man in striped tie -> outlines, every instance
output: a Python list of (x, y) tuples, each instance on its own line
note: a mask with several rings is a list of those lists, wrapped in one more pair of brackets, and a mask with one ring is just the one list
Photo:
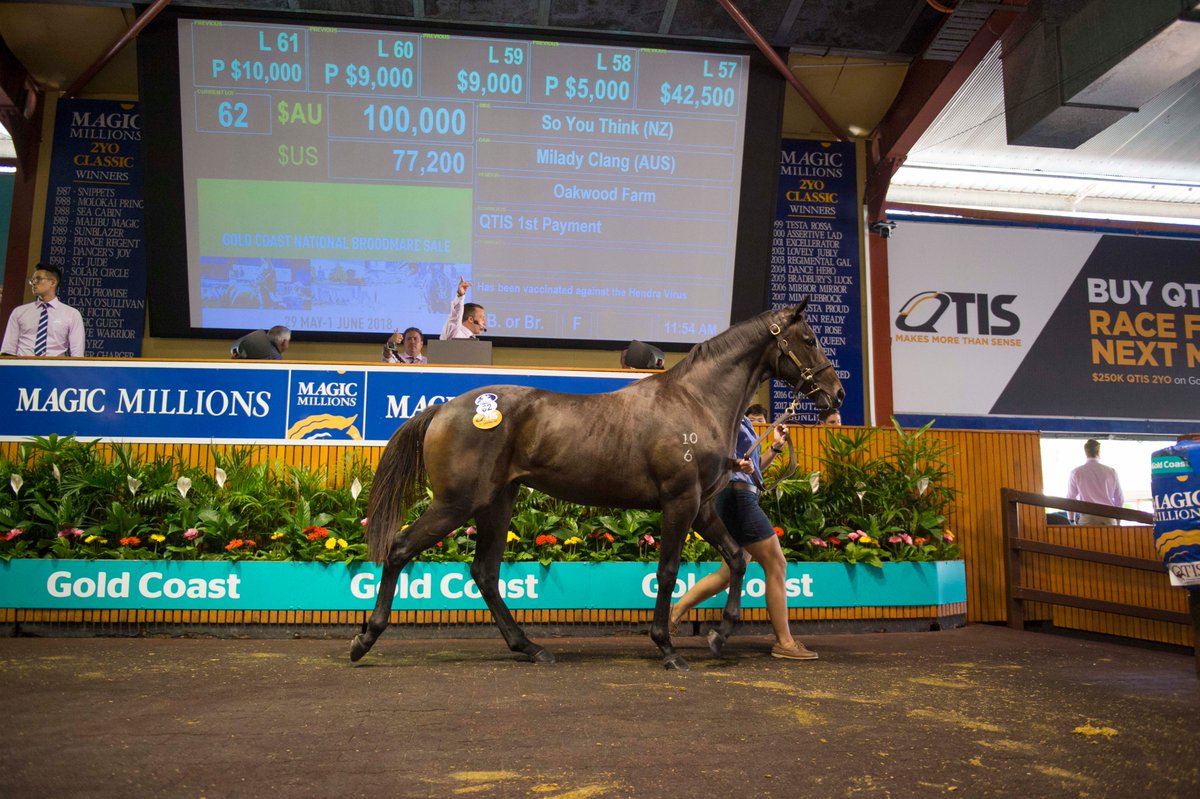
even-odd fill
[(35, 297), (34, 301), (17, 307), (10, 316), (0, 348), (0, 354), (22, 356), (63, 356), (82, 357), (85, 353), (85, 328), (80, 312), (57, 299), (57, 291), (62, 276), (59, 266), (38, 264), (29, 282)]

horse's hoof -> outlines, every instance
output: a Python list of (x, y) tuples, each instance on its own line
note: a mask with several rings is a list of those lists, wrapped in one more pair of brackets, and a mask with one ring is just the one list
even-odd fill
[(719, 657), (726, 641), (725, 637), (717, 630), (715, 629), (709, 631), (707, 638), (709, 647), (713, 655)]
[(684, 658), (676, 652), (664, 658), (663, 665), (666, 670), (677, 671), (690, 671), (690, 666)]
[(371, 649), (371, 645), (364, 643), (362, 635), (356, 635), (352, 641), (350, 655), (350, 659), (352, 663), (358, 661)]
[(554, 664), (556, 661), (554, 656), (549, 650), (539, 647), (527, 653), (533, 663), (542, 664)]

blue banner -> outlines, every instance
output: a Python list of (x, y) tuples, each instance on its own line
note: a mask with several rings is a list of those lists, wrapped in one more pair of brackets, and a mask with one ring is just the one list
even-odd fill
[(1154, 534), (1156, 550), (1163, 560), (1172, 584), (1200, 589), (1200, 441), (1182, 440), (1175, 445), (1153, 452), (1151, 467), (1154, 507)]
[[(371, 610), (378, 594), (379, 568), (369, 564), (354, 565), (280, 562), (16, 560), (0, 563), (0, 607), (51, 609), (241, 610)], [(786, 584), (789, 607), (934, 606), (967, 601), (963, 561), (885, 564), (884, 568), (838, 563), (789, 563)], [(655, 563), (504, 563), (500, 571), (500, 592), (512, 609), (653, 609), (658, 587)], [(392, 607), (397, 610), (482, 610), (486, 607), (465, 563), (412, 563), (401, 573)], [(757, 564), (749, 566), (743, 589), (743, 608), (764, 608), (765, 579)], [(674, 595), (679, 597), (702, 576), (717, 569), (716, 563), (682, 563)], [(723, 592), (700, 607), (722, 607), (726, 598)]]
[[(855, 143), (786, 139), (781, 142), (780, 173), (770, 269), (769, 308), (794, 305), (808, 297), (807, 319), (823, 345), (847, 394), (841, 412), (844, 425), (865, 425), (865, 386), (859, 231), (860, 206), (857, 189)], [(792, 399), (793, 389), (780, 381), (771, 381), (772, 418), (782, 414)], [(818, 417), (812, 405), (802, 407), (801, 423), (815, 424)]]
[(87, 356), (140, 357), (145, 319), (146, 265), (144, 248), (142, 164), (140, 114), (136, 103), (74, 99), (58, 101), (51, 161), (41, 262), (60, 266), (64, 274), (57, 294), (64, 303), (79, 310), (85, 320)]
[(384, 444), (399, 425), (428, 406), (484, 386), (516, 384), (575, 394), (612, 392), (643, 376), (639, 373), (406, 366), (384, 365), (349, 368), (334, 365), (270, 363), (222, 363), (90, 362), (37, 359), (5, 359), (0, 387), (0, 440), (18, 440), (52, 433), (132, 442), (153, 441), (247, 443), (352, 441), (367, 444)]

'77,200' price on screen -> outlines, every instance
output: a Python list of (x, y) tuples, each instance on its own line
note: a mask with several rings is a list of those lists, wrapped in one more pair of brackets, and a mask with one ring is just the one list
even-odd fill
[(467, 155), (461, 150), (434, 150), (400, 149), (391, 150), (394, 157), (394, 170), (398, 173), (420, 176), (462, 176), (467, 170)]

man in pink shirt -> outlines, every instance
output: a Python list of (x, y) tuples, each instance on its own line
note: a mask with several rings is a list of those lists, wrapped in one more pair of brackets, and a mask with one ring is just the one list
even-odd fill
[(22, 356), (62, 356), (83, 357), (85, 353), (85, 331), (83, 319), (79, 311), (61, 302), (56, 296), (62, 273), (58, 266), (39, 264), (29, 282), (36, 300), (17, 307), (10, 316), (0, 348), (0, 354)]
[[(1087, 461), (1082, 465), (1073, 469), (1068, 480), (1067, 498), (1120, 507), (1124, 505), (1124, 498), (1116, 470), (1099, 462), (1100, 443), (1094, 439), (1089, 439), (1083, 444)], [(1079, 514), (1077, 523), (1084, 525), (1099, 525), (1114, 526), (1119, 523), (1116, 519), (1088, 514)]]

